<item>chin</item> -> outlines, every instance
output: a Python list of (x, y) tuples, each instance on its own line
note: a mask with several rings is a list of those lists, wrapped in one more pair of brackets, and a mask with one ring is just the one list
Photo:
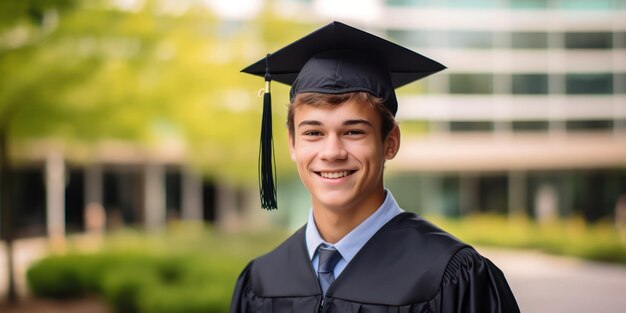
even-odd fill
[(328, 192), (322, 195), (315, 197), (314, 203), (320, 206), (333, 211), (343, 211), (348, 209), (356, 200), (348, 196), (346, 191), (337, 191), (335, 192)]

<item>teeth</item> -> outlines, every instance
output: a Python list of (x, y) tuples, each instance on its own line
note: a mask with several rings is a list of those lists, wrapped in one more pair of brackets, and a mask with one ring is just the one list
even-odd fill
[(348, 171), (343, 171), (341, 172), (320, 172), (320, 175), (325, 178), (337, 179), (338, 178), (344, 177), (348, 175)]

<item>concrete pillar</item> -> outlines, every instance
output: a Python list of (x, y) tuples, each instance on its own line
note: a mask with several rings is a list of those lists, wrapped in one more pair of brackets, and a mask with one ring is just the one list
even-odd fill
[(203, 191), (202, 178), (197, 174), (188, 169), (184, 169), (182, 173), (182, 182), (181, 186), (182, 202), (182, 218), (185, 220), (197, 220), (201, 221), (203, 218)]
[(510, 217), (519, 216), (525, 216), (526, 214), (527, 199), (526, 198), (527, 190), (527, 186), (526, 173), (519, 171), (511, 171), (508, 175), (508, 213)]
[(166, 195), (165, 186), (165, 171), (163, 165), (151, 163), (146, 165), (144, 175), (144, 207), (145, 225), (147, 229), (156, 230), (162, 228), (166, 221), (166, 203), (165, 199)]
[(227, 230), (233, 230), (237, 228), (240, 221), (237, 197), (237, 191), (235, 187), (227, 183), (222, 183), (217, 185), (216, 192), (216, 200), (217, 204), (216, 211), (216, 224), (221, 228)]
[(553, 184), (549, 183), (542, 183), (539, 187), (535, 195), (535, 213), (538, 223), (548, 223), (553, 221), (558, 218), (558, 194), (557, 190)]
[(478, 180), (477, 176), (470, 174), (463, 174), (460, 176), (459, 189), (459, 204), (460, 210), (459, 215), (462, 216), (471, 213), (477, 209), (478, 205)]
[[(274, 215), (263, 209), (261, 209), (259, 193), (258, 187), (255, 185), (244, 187), (242, 194), (244, 204), (242, 208), (243, 213), (245, 216), (245, 223), (246, 229), (262, 230), (267, 229), (271, 226), (270, 220)], [(298, 229), (308, 216), (308, 210), (310, 206), (309, 202), (305, 200), (306, 205), (301, 204), (293, 208), (288, 207), (288, 203), (282, 202), (280, 197), (278, 200), (279, 210), (284, 210), (280, 213), (285, 216), (285, 220), (290, 228)], [(302, 199), (309, 199), (310, 195), (306, 192), (302, 195)], [(300, 190), (289, 190), (289, 192), (296, 193)], [(294, 210), (302, 214), (294, 214)], [(296, 224), (295, 228), (294, 227), (294, 221)]]
[(85, 178), (84, 185), (85, 195), (84, 218), (85, 230), (90, 233), (100, 233), (103, 231), (106, 224), (106, 214), (103, 205), (103, 178), (102, 167), (96, 163), (87, 167), (85, 171)]
[(48, 236), (54, 241), (64, 239), (65, 231), (65, 166), (63, 156), (61, 153), (53, 152), (48, 155), (45, 163), (46, 193), (47, 223), (47, 228)]

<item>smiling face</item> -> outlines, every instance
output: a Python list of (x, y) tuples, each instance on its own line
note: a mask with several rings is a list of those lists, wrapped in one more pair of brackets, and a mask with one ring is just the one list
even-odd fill
[(341, 104), (320, 106), (302, 105), (295, 108), (293, 119), (294, 130), (290, 137), (290, 149), (291, 157), (296, 164), (301, 179), (311, 195), (314, 209), (329, 210), (340, 214), (361, 211), (372, 212), (381, 205), (384, 199), (383, 168), (385, 160), (393, 158), (399, 149), (399, 129), (395, 126), (384, 141), (381, 137), (381, 119), (377, 110), (367, 103), (360, 103), (354, 100), (350, 100)]

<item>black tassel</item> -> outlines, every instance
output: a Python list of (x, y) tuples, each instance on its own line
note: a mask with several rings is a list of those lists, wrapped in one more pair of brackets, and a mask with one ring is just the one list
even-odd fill
[(277, 209), (276, 184), (276, 169), (272, 130), (272, 121), (271, 98), (270, 88), (271, 76), (269, 68), (269, 63), (268, 59), (270, 55), (266, 56), (265, 90), (263, 102), (263, 110), (261, 130), (260, 147), (258, 166), (259, 168), (259, 184), (261, 203), (262, 209), (271, 210)]

